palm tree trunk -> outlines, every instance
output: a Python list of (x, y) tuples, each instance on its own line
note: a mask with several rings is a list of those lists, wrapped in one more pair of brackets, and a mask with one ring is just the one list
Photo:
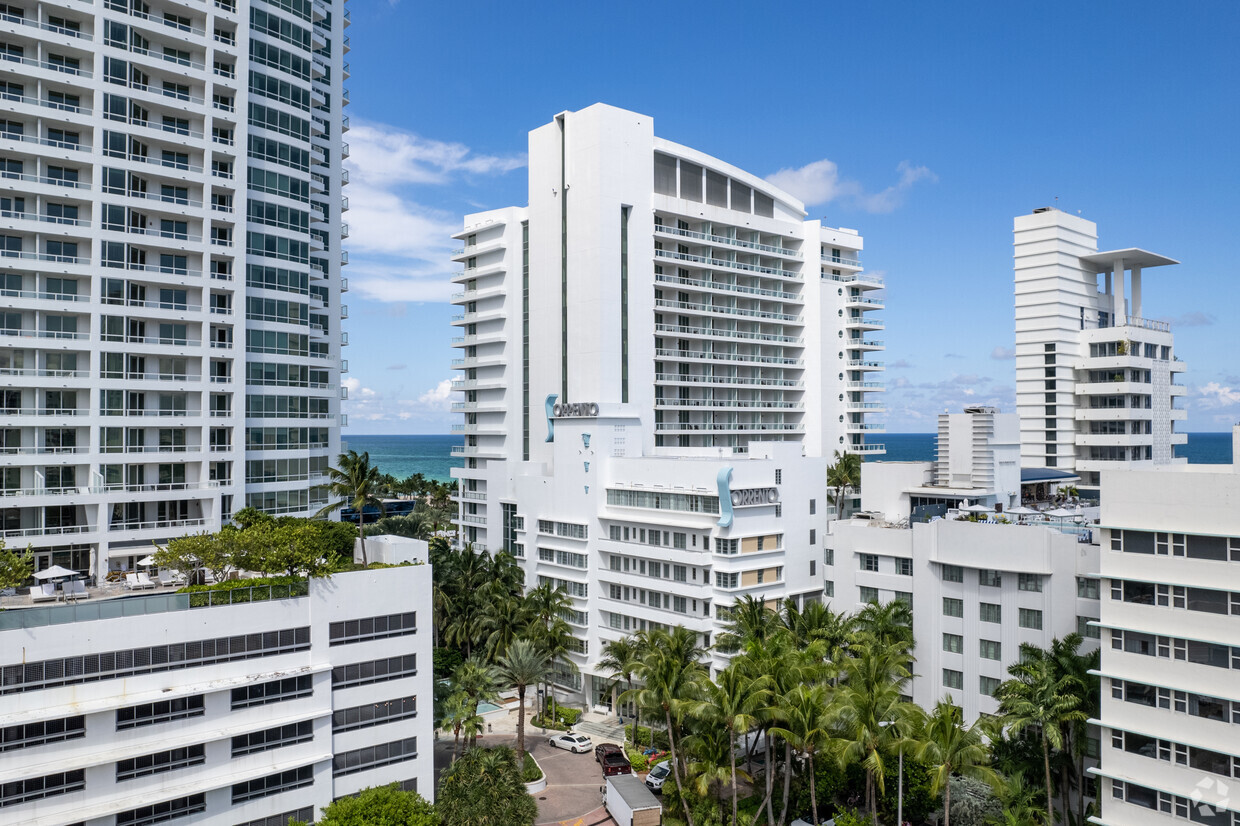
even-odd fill
[(1071, 810), (1069, 803), (1069, 775), (1068, 768), (1071, 761), (1067, 754), (1067, 743), (1065, 743), (1065, 752), (1062, 756), (1065, 760), (1060, 768), (1060, 779), (1061, 787), (1060, 791), (1061, 805), (1065, 821), (1067, 820)]
[(809, 780), (811, 803), (813, 818), (813, 826), (818, 826), (819, 822), (817, 801), (816, 796), (816, 778), (814, 769), (813, 750), (807, 752), (809, 765)]
[(772, 759), (772, 748), (773, 744), (769, 728), (764, 734), (766, 747), (765, 752), (764, 772), (766, 783), (766, 798), (765, 805), (767, 810), (768, 826), (775, 826), (775, 822), (772, 805), (773, 793), (773, 783), (774, 775)]
[(672, 720), (669, 706), (665, 705), (664, 709), (673, 769), (677, 790), (685, 816), (686, 826), (693, 826), (693, 821), (688, 802), (683, 793), (683, 787), (681, 783), (680, 770), (672, 724)]
[(364, 530), (364, 509), (359, 509), (358, 520), (358, 533), (362, 558), (362, 563), (365, 568), (368, 564), (368, 562), (365, 545)]
[(525, 727), (524, 723), (525, 697), (526, 687), (523, 683), (517, 686), (519, 702), (519, 715), (517, 723), (517, 737), (518, 765), (520, 772), (524, 773), (525, 761)]
[(454, 744), (452, 762), (453, 764), (458, 756), (460, 737), (460, 732), (461, 728), (459, 724), (455, 724), (454, 727)]
[(950, 808), (951, 804), (950, 781), (950, 774), (946, 783), (945, 782), (944, 809), (944, 826), (950, 826)]
[(1078, 784), (1078, 824), (1084, 824), (1084, 812), (1085, 808), (1084, 799), (1084, 784), (1081, 780), (1084, 775), (1084, 767), (1085, 757), (1082, 752), (1078, 761), (1073, 762), (1077, 770)]
[[(731, 787), (732, 811), (731, 826), (737, 826), (738, 814), (738, 800), (735, 753), (734, 749), (730, 749)], [(731, 738), (732, 732), (729, 730), (729, 743), (731, 743)]]
[(792, 747), (790, 743), (785, 740), (785, 773), (783, 787), (780, 822), (785, 822), (788, 808), (792, 767), (791, 766)]
[(1044, 769), (1046, 792), (1046, 802), (1048, 822), (1053, 822), (1053, 806), (1052, 785), (1048, 742), (1043, 731), (1041, 738), (1044, 760)]

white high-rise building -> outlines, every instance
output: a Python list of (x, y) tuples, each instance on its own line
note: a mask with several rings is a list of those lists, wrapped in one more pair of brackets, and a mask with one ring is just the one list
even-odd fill
[(1101, 718), (1100, 816), (1091, 821), (1106, 826), (1141, 826), (1187, 822), (1224, 826), (1240, 824), (1240, 611), (1240, 451), (1240, 425), (1233, 436), (1233, 465), (1187, 465), (1150, 471), (1103, 472), (1101, 576), (1102, 687)]
[(802, 203), (758, 177), (697, 151), (656, 137), (650, 117), (600, 104), (564, 114), (530, 134), (529, 205), (470, 215), (461, 233), (460, 274), (459, 358), (464, 466), (458, 468), (461, 540), (492, 551), (510, 550), (524, 561), (528, 583), (560, 582), (574, 598), (580, 677), (561, 674), (561, 681), (601, 704), (611, 700), (594, 668), (600, 643), (645, 626), (687, 624), (709, 639), (738, 596), (820, 598), (822, 539), (826, 527), (825, 468), (836, 450), (881, 455), (883, 446), (865, 439), (881, 429), (877, 353), (881, 280), (861, 273), (859, 234), (807, 220)]
[(293, 818), (310, 823), (333, 799), (394, 782), (433, 800), (431, 567), (418, 564), (337, 574), (328, 580), (226, 591), (142, 595), (44, 607), (12, 607), (0, 614), (0, 823), (30, 826), (133, 826), (170, 822), (220, 826), (276, 826)]
[(1135, 247), (1098, 252), (1095, 223), (1048, 207), (1014, 219), (1017, 408), (1021, 421), (1021, 459), (1026, 468), (1052, 467), (1080, 475), (1082, 487), (1097, 490), (1102, 469), (1124, 467), (1147, 468), (1176, 462), (1173, 446), (1185, 443), (1186, 435), (1174, 433), (1174, 422), (1185, 419), (1186, 413), (1173, 404), (1186, 390), (1173, 380), (1186, 366), (1174, 355), (1174, 340), (1168, 323), (1143, 317), (1142, 284), (1144, 271), (1179, 262)]
[(342, 170), (348, 13), (342, 0), (217, 0), (211, 3), (50, 0), (6, 5), (0, 11), (0, 406), (0, 531), (10, 545), (33, 544), (40, 568), (56, 563), (101, 577), (149, 552), (152, 541), (219, 526), (230, 513), (249, 504), (273, 513), (306, 514), (322, 503), (310, 492), (339, 448), (342, 317)]

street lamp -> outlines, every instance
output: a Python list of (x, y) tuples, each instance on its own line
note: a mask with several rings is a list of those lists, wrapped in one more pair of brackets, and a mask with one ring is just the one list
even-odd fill
[[(903, 807), (903, 742), (901, 738), (898, 745), (898, 799), (897, 822), (898, 826), (903, 826), (904, 820), (902, 815)], [(885, 728), (896, 725), (895, 721), (883, 721), (879, 723), (880, 727)], [(898, 730), (896, 730), (897, 738), (899, 735)]]

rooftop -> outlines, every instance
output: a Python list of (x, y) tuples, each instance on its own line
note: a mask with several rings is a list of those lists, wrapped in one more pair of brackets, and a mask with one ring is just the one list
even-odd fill
[(1126, 248), (1099, 252), (1089, 255), (1080, 257), (1081, 264), (1092, 264), (1097, 268), (1095, 272), (1103, 272), (1111, 269), (1117, 259), (1122, 259), (1126, 268), (1138, 267), (1143, 269), (1160, 266), (1179, 264), (1179, 261), (1138, 248)]

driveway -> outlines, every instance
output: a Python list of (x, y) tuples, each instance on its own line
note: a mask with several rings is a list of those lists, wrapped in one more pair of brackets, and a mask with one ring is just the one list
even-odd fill
[[(546, 789), (534, 795), (539, 811), (538, 826), (617, 826), (602, 806), (603, 774), (591, 751), (579, 754), (549, 746), (546, 739), (536, 728), (526, 733), (526, 746), (545, 773), (548, 785)], [(450, 764), (452, 752), (452, 737), (442, 735), (435, 745), (435, 778), (437, 786), (440, 773)], [(479, 746), (515, 745), (515, 737), (506, 733), (479, 737)]]
[(546, 775), (548, 788), (535, 795), (539, 808), (538, 823), (556, 826), (591, 826), (595, 824), (615, 824), (602, 807), (603, 774), (592, 752), (577, 754), (549, 746), (546, 739), (537, 736), (529, 749)]

